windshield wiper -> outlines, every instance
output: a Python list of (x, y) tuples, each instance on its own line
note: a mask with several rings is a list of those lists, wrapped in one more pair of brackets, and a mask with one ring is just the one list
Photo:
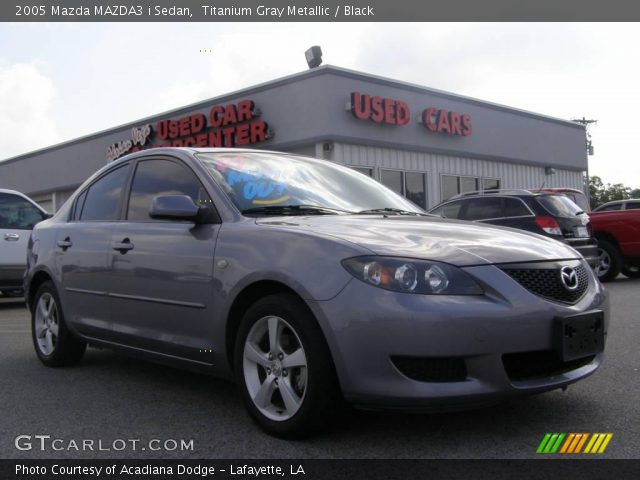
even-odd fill
[(330, 214), (352, 213), (354, 212), (313, 205), (264, 205), (266, 206), (254, 207), (242, 210), (241, 214), (247, 214), (262, 213), (268, 215), (286, 215), (309, 214), (325, 215)]
[(366, 214), (385, 213), (389, 213), (401, 215), (427, 216), (432, 216), (432, 215), (425, 213), (403, 210), (394, 208), (387, 207), (383, 208), (369, 209), (356, 212), (359, 214)]

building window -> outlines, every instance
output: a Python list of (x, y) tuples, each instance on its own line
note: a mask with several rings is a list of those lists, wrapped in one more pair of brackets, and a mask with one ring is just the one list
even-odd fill
[(418, 172), (405, 172), (405, 197), (422, 208), (426, 208), (426, 174)]
[(402, 176), (403, 171), (391, 170), (381, 170), (381, 176), (380, 180), (382, 184), (400, 195), (404, 195)]
[(352, 167), (354, 166), (350, 167), (350, 168), (361, 173), (370, 177), (373, 177), (373, 168), (367, 167)]
[(500, 189), (500, 179), (494, 178), (486, 178), (486, 177), (482, 179), (483, 185), (483, 190), (496, 190)]
[(419, 172), (408, 172), (397, 170), (388, 170), (382, 169), (380, 172), (380, 182), (395, 192), (407, 198), (421, 208), (426, 208), (426, 174)]
[(460, 179), (460, 193), (479, 191), (479, 178), (475, 177), (461, 176)]
[(494, 178), (482, 178), (482, 183), (480, 177), (467, 176), (441, 175), (441, 197), (443, 201), (462, 193), (480, 191), (480, 185), (482, 185), (482, 190), (488, 190), (499, 189), (501, 183), (500, 179)]
[(459, 188), (458, 176), (442, 175), (441, 180), (441, 188), (442, 200), (446, 200), (460, 193)]

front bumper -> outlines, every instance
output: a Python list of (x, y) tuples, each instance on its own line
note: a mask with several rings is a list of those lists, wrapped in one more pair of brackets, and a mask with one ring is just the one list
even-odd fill
[[(328, 301), (309, 302), (311, 307), (325, 331), (345, 398), (350, 402), (371, 407), (446, 410), (493, 403), (513, 395), (537, 393), (565, 386), (593, 373), (602, 362), (603, 354), (598, 354), (587, 360), (530, 376), (514, 375), (505, 365), (505, 359), (523, 354), (525, 358), (533, 352), (549, 352), (553, 350), (553, 324), (556, 317), (573, 315), (592, 310), (602, 310), (605, 314), (605, 339), (609, 321), (608, 301), (603, 288), (590, 271), (588, 292), (574, 305), (567, 305), (546, 300), (530, 292), (494, 265), (464, 268), (484, 287), (485, 296), (431, 296), (396, 293), (376, 288), (356, 279), (351, 280), (339, 295)], [(465, 364), (463, 378), (453, 378), (446, 381), (423, 381), (410, 378), (393, 361), (399, 357), (435, 359), (441, 363), (454, 359)]]

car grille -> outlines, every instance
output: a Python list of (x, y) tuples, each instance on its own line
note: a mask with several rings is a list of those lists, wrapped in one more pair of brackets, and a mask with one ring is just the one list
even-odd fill
[(438, 357), (423, 357), (393, 356), (391, 359), (396, 368), (404, 375), (414, 380), (425, 382), (447, 382), (464, 381), (467, 376), (467, 371), (464, 359), (457, 357), (448, 358)]
[(540, 378), (544, 378), (565, 373), (582, 367), (591, 363), (595, 357), (594, 355), (566, 362), (563, 362), (553, 349), (552, 350), (538, 351), (506, 354), (502, 356), (504, 368), (510, 380), (517, 381)]
[(552, 268), (503, 268), (503, 271), (510, 276), (525, 288), (531, 292), (544, 298), (554, 301), (571, 304), (575, 304), (585, 294), (589, 283), (587, 269), (582, 265), (578, 265), (575, 269), (578, 279), (578, 287), (574, 290), (567, 289), (561, 280), (560, 271), (560, 267)]

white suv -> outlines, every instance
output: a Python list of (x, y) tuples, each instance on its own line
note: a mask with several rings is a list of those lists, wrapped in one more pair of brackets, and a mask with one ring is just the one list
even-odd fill
[(35, 224), (49, 217), (48, 213), (26, 196), (16, 191), (0, 189), (0, 294), (11, 296), (22, 294), (22, 288), (23, 275), (26, 268), (26, 262), (27, 246), (31, 231)]

